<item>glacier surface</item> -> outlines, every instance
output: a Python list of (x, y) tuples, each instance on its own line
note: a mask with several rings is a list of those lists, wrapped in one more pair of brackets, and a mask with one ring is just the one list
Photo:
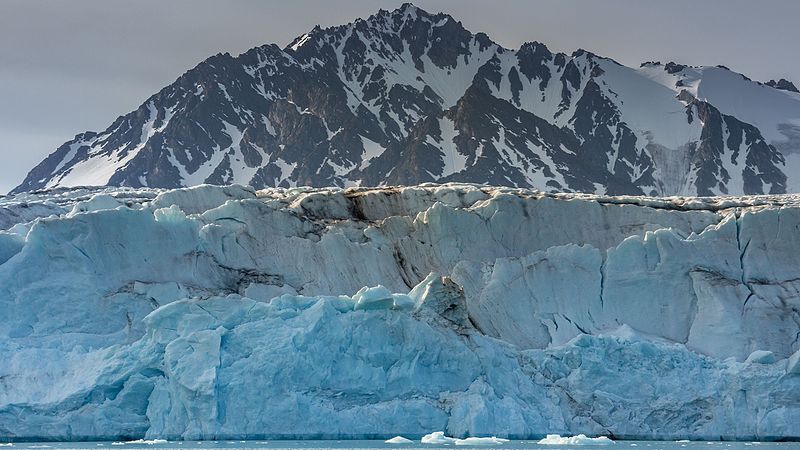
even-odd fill
[(687, 198), (614, 197), (452, 184), (398, 188), (284, 189), (203, 186), (173, 190), (110, 188), (59, 189), (0, 198), (0, 431), (0, 440), (53, 439), (387, 438), (396, 435), (419, 437), (440, 429), (446, 437), (541, 438), (549, 433), (655, 439), (800, 439), (800, 196)]

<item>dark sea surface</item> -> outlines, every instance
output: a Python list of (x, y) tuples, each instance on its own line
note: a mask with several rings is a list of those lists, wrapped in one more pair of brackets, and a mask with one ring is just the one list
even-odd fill
[(140, 442), (46, 442), (4, 444), (0, 449), (16, 450), (39, 449), (68, 450), (96, 450), (100, 449), (117, 450), (207, 450), (215, 449), (260, 450), (333, 450), (346, 449), (369, 450), (403, 449), (414, 450), (451, 450), (465, 448), (524, 450), (531, 449), (550, 450), (618, 449), (645, 450), (800, 450), (800, 442), (716, 442), (694, 441), (690, 442), (678, 441), (617, 441), (609, 445), (541, 445), (534, 441), (512, 441), (497, 445), (440, 445), (422, 444), (417, 440), (410, 444), (387, 444), (382, 441), (366, 440), (301, 440), (297, 441), (181, 441), (159, 442), (146, 441)]

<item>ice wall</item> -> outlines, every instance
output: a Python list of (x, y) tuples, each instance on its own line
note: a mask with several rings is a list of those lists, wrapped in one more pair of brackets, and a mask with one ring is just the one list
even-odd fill
[[(423, 434), (443, 428), (453, 435), (539, 436), (548, 433), (610, 434), (621, 437), (800, 438), (800, 378), (788, 358), (800, 348), (800, 198), (793, 196), (664, 199), (544, 194), (532, 191), (464, 185), (425, 185), (405, 188), (303, 189), (253, 191), (249, 188), (204, 186), (177, 190), (86, 189), (50, 191), (0, 200), (0, 276), (0, 439), (56, 439), (140, 437), (201, 438), (244, 437), (384, 437)], [(771, 356), (747, 359), (754, 351), (771, 352)], [(378, 285), (388, 288), (358, 293), (362, 287)]]

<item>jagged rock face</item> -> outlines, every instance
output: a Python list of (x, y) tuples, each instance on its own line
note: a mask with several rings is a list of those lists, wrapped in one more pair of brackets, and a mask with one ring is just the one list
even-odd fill
[(61, 189), (0, 199), (0, 264), (0, 403), (0, 439), (243, 438), (371, 438), (398, 435), (419, 436), (439, 429), (456, 436), (495, 435), (528, 439), (551, 432), (649, 439), (800, 439), (800, 234), (800, 196), (665, 198), (556, 194), (520, 189), (451, 184), (393, 188), (270, 188), (201, 186), (174, 190), (143, 188)]
[(777, 81), (771, 80), (765, 83), (766, 85), (774, 88), (788, 91), (796, 93), (800, 92), (797, 88), (792, 82), (785, 79), (781, 79)]
[(646, 63), (636, 70), (580, 49), (571, 55), (550, 52), (543, 43), (526, 43), (517, 50), (504, 49), (482, 33), (473, 34), (447, 14), (430, 14), (409, 4), (394, 11), (381, 11), (367, 19), (328, 29), (315, 28), (282, 49), (274, 45), (258, 46), (237, 57), (222, 53), (207, 59), (100, 133), (85, 132), (63, 145), (31, 171), (15, 192), (60, 186), (101, 185), (167, 187), (239, 183), (257, 187), (387, 185), (458, 181), (574, 192), (657, 195), (759, 194), (800, 191), (800, 98), (788, 81), (761, 84), (721, 67), (690, 67), (678, 64)]

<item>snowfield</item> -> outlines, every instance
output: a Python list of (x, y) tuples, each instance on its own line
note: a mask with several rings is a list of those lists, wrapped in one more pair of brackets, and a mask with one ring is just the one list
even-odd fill
[(800, 439), (800, 196), (661, 198), (561, 194), (460, 184), (397, 188), (294, 189), (201, 186), (174, 190), (114, 188), (60, 189), (0, 198), (0, 339), (0, 440), (351, 438), (425, 437), (430, 441), (497, 435), (461, 443), (497, 444), (505, 438), (539, 439), (548, 434), (654, 439)]

